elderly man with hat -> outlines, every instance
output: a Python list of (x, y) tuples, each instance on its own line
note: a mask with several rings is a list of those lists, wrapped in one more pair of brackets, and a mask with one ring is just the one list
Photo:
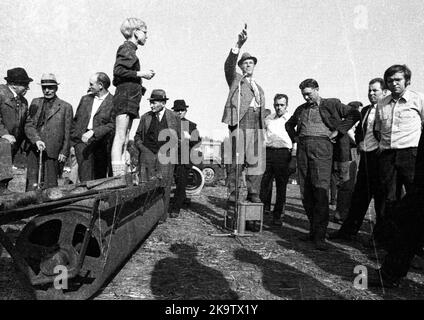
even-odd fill
[[(134, 138), (134, 142), (139, 151), (139, 172), (141, 181), (147, 181), (154, 177), (172, 180), (174, 170), (174, 166), (178, 161), (178, 146), (180, 138), (181, 126), (181, 120), (175, 113), (165, 107), (168, 99), (164, 90), (160, 89), (154, 89), (149, 99), (151, 111), (147, 112), (141, 116), (138, 128)], [(170, 196), (170, 182), (165, 191), (165, 209), (162, 221), (166, 220), (168, 216), (168, 208)]]
[(17, 67), (7, 71), (7, 77), (5, 77), (7, 84), (0, 84), (0, 195), (9, 192), (7, 188), (9, 181), (13, 178), (12, 169), (12, 162), (22, 143), (25, 139), (24, 126), (28, 112), (28, 103), (24, 96), (29, 89), (29, 83), (33, 81), (28, 75), (24, 68)]
[[(73, 110), (71, 105), (57, 97), (56, 93), (59, 85), (54, 74), (48, 73), (42, 75), (40, 83), (44, 97), (36, 98), (30, 103), (29, 114), (25, 126), (25, 132), (31, 143), (26, 147), (27, 155), (27, 179), (26, 190), (29, 191), (34, 189), (43, 187), (47, 188), (59, 185), (57, 179), (59, 172), (59, 162), (65, 162), (69, 155), (70, 145), (70, 133), (73, 115)], [(39, 177), (39, 165), (41, 161), (41, 177)], [(38, 183), (42, 182), (42, 186)]]
[(176, 174), (176, 186), (173, 204), (170, 214), (171, 217), (177, 217), (185, 201), (187, 200), (186, 195), (186, 191), (187, 179), (189, 171), (192, 166), (192, 161), (191, 152), (193, 148), (201, 142), (201, 139), (198, 132), (196, 123), (193, 122), (185, 118), (188, 106), (184, 100), (175, 100), (174, 103), (173, 109), (176, 115), (180, 117), (181, 121), (181, 146), (179, 152), (179, 161), (175, 168)]
[(227, 180), (227, 184), (229, 193), (229, 201), (236, 201), (238, 198), (238, 190), (236, 190), (236, 173), (241, 171), (242, 166), (246, 168), (246, 181), (248, 192), (247, 200), (257, 203), (261, 202), (259, 196), (260, 186), (262, 175), (265, 169), (265, 162), (264, 158), (265, 152), (263, 131), (264, 126), (265, 104), (264, 91), (258, 84), (253, 77), (253, 72), (257, 63), (257, 58), (252, 56), (248, 53), (244, 53), (238, 63), (238, 65), (242, 71), (242, 74), (236, 72), (236, 64), (240, 49), (247, 39), (247, 24), (238, 36), (238, 40), (235, 46), (230, 52), (224, 64), (225, 75), (229, 88), (229, 92), (223, 113), (222, 122), (228, 125), (230, 132), (231, 146), (231, 157), (228, 152), (225, 152), (224, 157), (225, 164), (231, 162), (229, 169)]

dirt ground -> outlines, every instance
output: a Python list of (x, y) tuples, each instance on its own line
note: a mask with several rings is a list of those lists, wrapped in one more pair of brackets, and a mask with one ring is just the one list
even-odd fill
[[(220, 300), (281, 300), (294, 299), (299, 300), (332, 299), (339, 300), (422, 299), (424, 295), (424, 270), (412, 269), (400, 288), (392, 289), (361, 290), (354, 288), (353, 283), (355, 266), (377, 267), (384, 255), (378, 251), (378, 257), (370, 250), (364, 248), (359, 244), (347, 245), (342, 243), (330, 242), (330, 250), (326, 252), (315, 251), (311, 244), (299, 241), (298, 237), (307, 232), (308, 224), (300, 201), (298, 185), (288, 185), (287, 207), (283, 227), (271, 226), (272, 216), (264, 216), (263, 232), (248, 233), (249, 237), (222, 236), (231, 232), (223, 228), (223, 221), (226, 208), (226, 188), (221, 184), (214, 187), (205, 187), (200, 195), (192, 197), (190, 206), (182, 211), (178, 218), (170, 219), (157, 227), (123, 267), (104, 287), (94, 298), (98, 300), (144, 299), (177, 300), (184, 299), (207, 300), (211, 299)], [(0, 299), (29, 299), (30, 295), (18, 281), (21, 276), (16, 272), (8, 254), (3, 250), (0, 257)], [(18, 231), (22, 226), (2, 226), (10, 232)], [(369, 226), (366, 222), (360, 236), (366, 237)], [(338, 225), (330, 223), (329, 230), (338, 229)]]

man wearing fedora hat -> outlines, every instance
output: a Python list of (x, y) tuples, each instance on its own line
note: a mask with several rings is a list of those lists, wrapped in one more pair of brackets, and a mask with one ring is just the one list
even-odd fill
[(29, 88), (29, 83), (34, 80), (29, 77), (24, 68), (18, 67), (7, 71), (7, 77), (4, 78), (8, 84), (0, 84), (0, 195), (9, 191), (7, 190), (8, 182), (13, 178), (12, 171), (12, 162), (22, 143), (25, 139), (24, 126), (28, 112), (28, 103), (24, 96)]
[(151, 111), (147, 112), (141, 116), (138, 128), (134, 138), (134, 142), (139, 151), (139, 165), (140, 181), (147, 181), (155, 177), (161, 177), (169, 181), (166, 189), (164, 198), (165, 208), (164, 215), (161, 220), (164, 221), (168, 216), (168, 210), (170, 195), (170, 187), (175, 165), (178, 161), (178, 146), (180, 138), (181, 122), (179, 117), (173, 112), (165, 107), (168, 99), (164, 90), (160, 89), (154, 89), (149, 99), (150, 103)]
[(197, 128), (197, 124), (185, 118), (188, 106), (185, 101), (186, 100), (175, 100), (172, 108), (177, 116), (181, 119), (181, 147), (179, 151), (178, 163), (175, 168), (176, 176), (176, 186), (173, 204), (170, 214), (171, 217), (177, 217), (186, 199), (186, 193), (187, 179), (189, 171), (192, 166), (191, 157), (190, 157), (192, 148), (199, 144), (201, 140)]
[[(231, 146), (231, 159), (226, 151), (224, 157), (226, 163), (231, 162), (229, 169), (227, 180), (227, 184), (229, 193), (229, 201), (236, 201), (236, 173), (242, 166), (246, 168), (246, 181), (248, 192), (248, 201), (260, 203), (259, 195), (261, 178), (265, 169), (264, 152), (264, 143), (260, 143), (264, 138), (263, 130), (264, 126), (265, 102), (264, 91), (257, 83), (253, 77), (253, 72), (257, 63), (257, 58), (246, 52), (237, 63), (242, 71), (242, 74), (236, 72), (236, 64), (240, 49), (247, 39), (247, 24), (238, 36), (238, 40), (235, 46), (230, 52), (225, 62), (224, 68), (226, 80), (230, 89), (223, 113), (222, 122), (228, 125), (230, 132)], [(236, 157), (237, 153), (242, 156)]]
[(70, 143), (70, 132), (73, 115), (73, 110), (70, 104), (58, 98), (56, 94), (59, 85), (54, 74), (48, 73), (42, 75), (40, 83), (44, 97), (36, 98), (30, 103), (29, 114), (25, 126), (25, 132), (31, 143), (26, 147), (27, 155), (27, 181), (26, 190), (29, 191), (41, 186), (38, 185), (39, 163), (39, 157), (42, 157), (42, 175), (41, 180), (43, 187), (47, 188), (57, 186), (57, 179), (59, 172), (59, 162), (64, 163), (69, 155)]

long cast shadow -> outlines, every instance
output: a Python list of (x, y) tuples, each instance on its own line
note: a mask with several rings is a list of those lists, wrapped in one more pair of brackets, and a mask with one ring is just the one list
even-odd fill
[(305, 299), (332, 299), (337, 300), (344, 299), (344, 297), (325, 286), (319, 281), (308, 275), (292, 267), (280, 262), (273, 260), (263, 259), (258, 253), (241, 248), (234, 251), (234, 257), (240, 261), (253, 264), (262, 269), (262, 283), (264, 288), (276, 296), (286, 299), (304, 300)]
[(178, 256), (175, 258), (165, 258), (157, 262), (152, 273), (151, 282), (151, 289), (156, 298), (161, 300), (163, 299), (168, 300), (177, 299), (216, 300), (239, 299), (237, 293), (232, 290), (222, 273), (212, 268), (205, 266), (198, 262), (196, 258), (197, 250), (194, 246), (183, 243), (175, 243), (170, 246), (170, 251)]
[(190, 210), (198, 214), (204, 218), (208, 220), (214, 225), (218, 227), (222, 228), (224, 219), (223, 215), (222, 215), (211, 209), (209, 207), (198, 202), (191, 202), (190, 206)]

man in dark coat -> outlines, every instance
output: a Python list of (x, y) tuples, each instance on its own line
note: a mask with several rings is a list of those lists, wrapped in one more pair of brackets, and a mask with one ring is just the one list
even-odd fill
[(397, 203), (393, 209), (394, 216), (392, 222), (392, 239), (388, 246), (388, 252), (380, 269), (372, 271), (368, 273), (368, 286), (373, 287), (384, 287), (389, 288), (399, 286), (401, 279), (407, 275), (412, 261), (417, 252), (421, 249), (424, 242), (424, 136), (421, 135), (417, 151), (417, 155), (415, 165), (415, 174), (413, 184), (404, 197)]
[[(224, 155), (224, 163), (230, 163), (227, 179), (227, 184), (229, 195), (229, 201), (235, 201), (238, 197), (238, 190), (236, 190), (236, 181), (237, 171), (241, 174), (242, 169), (246, 167), (246, 183), (248, 191), (247, 200), (252, 202), (259, 203), (261, 202), (259, 195), (262, 176), (265, 170), (265, 150), (264, 137), (265, 99), (263, 90), (253, 77), (253, 72), (257, 63), (257, 58), (245, 52), (237, 63), (238, 57), (241, 48), (247, 39), (247, 25), (238, 36), (238, 40), (235, 46), (230, 52), (225, 62), (224, 68), (226, 80), (229, 87), (229, 94), (224, 109), (222, 120), (223, 123), (227, 124), (230, 132), (231, 146), (231, 152), (226, 151)], [(237, 73), (236, 68), (236, 63), (239, 66), (243, 74)]]
[(386, 90), (383, 78), (374, 78), (369, 83), (368, 97), (371, 104), (365, 107), (361, 111), (361, 120), (355, 131), (355, 137), (356, 143), (360, 151), (360, 157), (359, 168), (349, 211), (347, 216), (340, 229), (330, 235), (330, 239), (336, 239), (351, 240), (357, 234), (361, 227), (370, 203), (371, 199), (374, 198), (374, 206), (376, 214), (376, 228), (381, 224), (382, 193), (381, 190), (381, 183), (379, 177), (378, 154), (379, 142), (374, 131), (374, 127), (377, 104), (378, 100), (385, 96)]
[(7, 84), (0, 84), (0, 195), (9, 192), (7, 188), (9, 180), (13, 179), (12, 168), (12, 163), (14, 158), (25, 138), (24, 127), (28, 113), (28, 103), (24, 96), (29, 89), (29, 83), (34, 80), (27, 75), (25, 69), (19, 67), (8, 70), (5, 78)]
[(90, 77), (88, 94), (82, 97), (72, 123), (71, 134), (71, 143), (74, 147), (78, 165), (78, 175), (81, 182), (107, 177), (107, 175), (112, 176), (110, 156), (111, 142), (114, 131), (114, 122), (111, 115), (111, 111), (113, 106), (113, 97), (109, 92), (110, 80), (106, 73), (98, 72)]
[(325, 240), (326, 232), (329, 220), (329, 208), (328, 193), (330, 185), (333, 159), (333, 143), (335, 143), (334, 148), (338, 157), (335, 161), (344, 162), (349, 160), (350, 152), (349, 140), (343, 139), (338, 140), (339, 133), (343, 135), (360, 119), (359, 111), (353, 110), (336, 99), (325, 99), (320, 97), (318, 82), (313, 79), (306, 79), (299, 86), (306, 103), (298, 107), (291, 118), (287, 121), (285, 126), (288, 133), (293, 142), (297, 142), (297, 162), (302, 202), (310, 223), (310, 231), (305, 240), (313, 241), (317, 250), (328, 250)]
[(161, 220), (165, 221), (168, 216), (168, 208), (169, 204), (171, 183), (173, 178), (174, 169), (174, 165), (178, 163), (178, 147), (180, 139), (181, 121), (179, 117), (172, 111), (164, 107), (168, 99), (164, 90), (160, 89), (154, 89), (149, 99), (152, 110), (142, 115), (137, 131), (134, 138), (134, 143), (138, 149), (139, 153), (139, 170), (141, 182), (147, 181), (155, 177), (161, 177), (169, 182), (166, 188), (164, 200), (165, 206), (164, 214)]
[[(26, 190), (29, 191), (39, 187), (48, 188), (57, 186), (58, 182), (57, 180), (59, 172), (59, 163), (64, 163), (69, 155), (70, 143), (70, 131), (72, 123), (73, 113), (72, 105), (58, 98), (56, 94), (59, 85), (54, 74), (49, 73), (42, 75), (40, 83), (44, 97), (36, 98), (31, 102), (29, 113), (25, 126), (25, 132), (28, 138), (32, 142), (27, 147), (27, 181)], [(40, 181), (42, 185), (38, 185), (39, 175), (39, 164), (40, 156), (42, 161), (42, 168)]]
[(196, 123), (193, 122), (185, 118), (188, 106), (186, 104), (184, 100), (175, 100), (173, 108), (174, 112), (181, 118), (181, 146), (179, 150), (179, 161), (175, 168), (176, 176), (176, 186), (173, 205), (172, 209), (170, 213), (170, 217), (177, 217), (186, 199), (186, 192), (187, 180), (189, 171), (192, 166), (191, 151), (193, 147), (200, 143), (201, 139), (198, 132)]

